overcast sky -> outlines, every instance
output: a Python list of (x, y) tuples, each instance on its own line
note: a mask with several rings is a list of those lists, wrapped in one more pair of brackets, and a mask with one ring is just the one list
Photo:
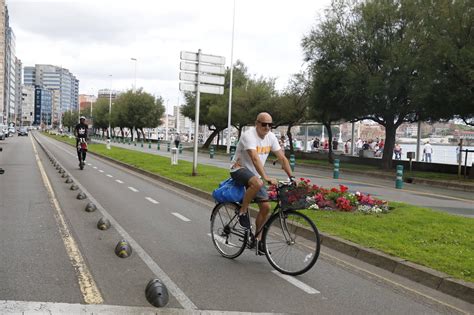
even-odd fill
[[(96, 94), (98, 89), (109, 88), (120, 90), (132, 89), (135, 78), (135, 62), (130, 59), (137, 58), (137, 86), (152, 94), (163, 97), (168, 103), (169, 112), (182, 96), (179, 90), (179, 51), (195, 51), (201, 49), (202, 53), (225, 56), (226, 66), (230, 66), (231, 53), (233, 0), (187, 0), (173, 1), (143, 0), (7, 0), (11, 25), (16, 36), (16, 56), (22, 60), (23, 66), (32, 66), (36, 64), (52, 64), (69, 69), (80, 81), (80, 94)], [(301, 38), (308, 33), (322, 15), (331, 0), (236, 0), (234, 51), (234, 62), (240, 58), (247, 66), (250, 73), (260, 76), (277, 78), (277, 88), (283, 88), (292, 74), (301, 71), (303, 64)]]

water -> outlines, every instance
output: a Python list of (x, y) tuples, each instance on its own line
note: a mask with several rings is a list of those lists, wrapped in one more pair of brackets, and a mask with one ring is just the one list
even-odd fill
[[(458, 164), (457, 158), (456, 151), (457, 146), (439, 145), (435, 144), (431, 144), (433, 149), (432, 160), (433, 163), (454, 164)], [(406, 157), (408, 152), (416, 152), (416, 144), (400, 144), (402, 151), (402, 160), (408, 160)], [(470, 152), (468, 156), (467, 166), (473, 165), (472, 164), (474, 152)], [(420, 162), (423, 156), (423, 145), (420, 145)], [(463, 150), (467, 149), (474, 150), (474, 146), (463, 146)], [(463, 153), (462, 158), (462, 163), (464, 166), (465, 157), (465, 153)]]

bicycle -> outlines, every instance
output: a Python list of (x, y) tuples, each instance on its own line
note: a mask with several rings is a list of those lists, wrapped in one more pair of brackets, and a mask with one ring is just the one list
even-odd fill
[[(287, 195), (289, 188), (294, 187), (294, 182), (279, 182), (277, 189), (277, 203), (264, 225), (254, 234), (252, 229), (244, 229), (238, 222), (240, 203), (226, 202), (217, 204), (214, 208), (211, 215), (211, 236), (214, 246), (223, 257), (234, 259), (241, 255), (246, 248), (252, 249), (255, 244), (255, 236), (262, 232), (262, 240), (264, 247), (264, 254), (271, 265), (281, 273), (294, 276), (302, 274), (310, 270), (317, 261), (320, 251), (320, 236), (316, 225), (304, 214), (296, 210), (306, 209), (308, 204), (304, 201), (291, 204), (288, 202)], [(258, 255), (258, 246), (255, 246), (256, 254)]]
[(79, 166), (80, 170), (83, 170), (85, 165), (85, 160), (87, 149), (87, 143), (85, 138), (79, 138), (78, 146), (77, 149), (79, 161)]

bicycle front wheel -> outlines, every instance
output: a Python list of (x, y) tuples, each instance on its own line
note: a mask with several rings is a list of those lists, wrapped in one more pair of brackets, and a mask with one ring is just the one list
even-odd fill
[(281, 273), (294, 276), (302, 274), (309, 270), (315, 264), (320, 252), (320, 237), (316, 226), (307, 216), (299, 212), (293, 210), (289, 210), (275, 215), (270, 218), (263, 233), (263, 241), (265, 245), (265, 254), (270, 264)]
[(227, 258), (236, 258), (244, 251), (248, 238), (248, 230), (241, 227), (238, 221), (239, 205), (232, 203), (219, 203), (214, 209), (211, 216), (211, 237), (214, 245), (221, 255)]

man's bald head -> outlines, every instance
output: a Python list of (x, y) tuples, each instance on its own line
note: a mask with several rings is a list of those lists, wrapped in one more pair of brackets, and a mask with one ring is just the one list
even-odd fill
[(257, 121), (262, 122), (272, 122), (272, 118), (270, 114), (266, 112), (262, 112), (257, 115)]

